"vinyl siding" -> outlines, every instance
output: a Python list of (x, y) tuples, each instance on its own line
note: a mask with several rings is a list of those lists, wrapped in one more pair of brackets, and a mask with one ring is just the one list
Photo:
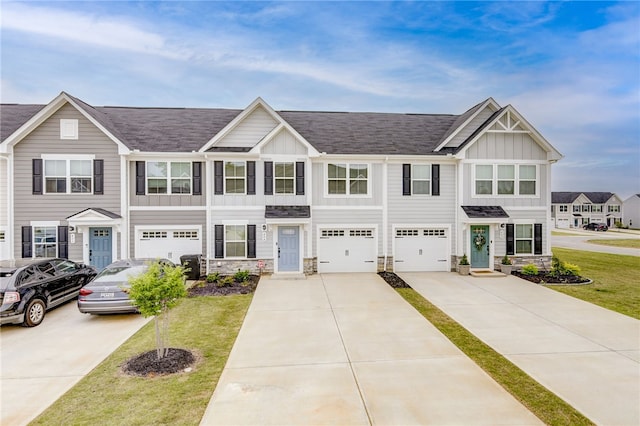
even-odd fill
[(283, 129), (269, 142), (262, 147), (261, 154), (272, 154), (303, 155), (307, 156), (307, 147), (304, 145), (287, 130)]
[[(380, 163), (374, 163), (355, 160), (337, 160), (328, 162), (316, 163), (312, 164), (313, 190), (313, 195), (312, 206), (382, 206), (383, 198), (383, 165)], [(370, 182), (369, 187), (370, 193), (366, 196), (350, 196), (346, 195), (332, 196), (325, 195), (326, 177), (326, 169), (328, 163), (332, 163), (369, 164), (369, 178)]]
[[(214, 224), (227, 224), (235, 221), (246, 222), (247, 225), (256, 224), (256, 255), (258, 259), (273, 259), (273, 247), (276, 229), (275, 226), (270, 227), (267, 232), (266, 240), (262, 240), (262, 234), (261, 225), (265, 223), (264, 210), (250, 209), (252, 210), (243, 210), (212, 210), (211, 219), (212, 239), (213, 235)], [(302, 244), (301, 249), (305, 248), (306, 243)], [(214, 253), (214, 247), (211, 247), (211, 252)]]
[[(120, 161), (116, 144), (105, 136), (102, 132), (70, 105), (66, 104), (14, 147), (14, 188), (15, 212), (14, 235), (20, 235), (21, 226), (28, 225), (30, 221), (58, 221), (62, 224), (66, 224), (66, 218), (90, 207), (98, 207), (120, 214), (120, 184), (121, 180)], [(104, 160), (104, 195), (64, 194), (32, 195), (32, 159), (41, 158), (41, 154), (78, 154), (95, 155), (95, 158)], [(79, 140), (60, 140), (60, 119), (78, 119)], [(14, 243), (14, 251), (17, 257), (21, 253), (20, 238), (15, 238)], [(76, 248), (70, 244), (70, 256), (76, 257)]]
[[(136, 162), (132, 161), (128, 163), (129, 183), (130, 205), (135, 207), (158, 206), (171, 206), (175, 207), (188, 206), (204, 206), (206, 201), (205, 196), (208, 182), (205, 176), (205, 161), (202, 162), (202, 195), (178, 194), (156, 194), (136, 195)], [(171, 159), (157, 159), (157, 161), (171, 161)]]
[(312, 217), (312, 228), (313, 246), (312, 244), (313, 257), (317, 256), (317, 245), (318, 239), (317, 230), (318, 226), (327, 225), (348, 226), (352, 227), (367, 228), (367, 225), (377, 225), (377, 230), (376, 235), (378, 256), (382, 255), (383, 251), (382, 242), (383, 242), (382, 233), (382, 210), (376, 209), (377, 210), (357, 209), (351, 210), (342, 208), (338, 209), (312, 209), (311, 215)]
[(485, 133), (472, 145), (468, 149), (466, 153), (466, 158), (471, 159), (489, 159), (522, 160), (547, 160), (547, 152), (539, 145), (526, 133)]
[[(531, 211), (525, 210), (509, 210), (507, 207), (505, 210), (509, 216), (509, 221), (522, 224), (527, 223), (542, 223), (543, 249), (543, 254), (547, 254), (547, 247), (550, 247), (547, 239), (550, 234), (546, 215), (546, 211), (536, 210)], [(503, 256), (506, 252), (506, 228), (499, 228), (495, 230), (494, 239), (494, 256)], [(469, 230), (467, 229), (463, 234), (465, 247), (469, 247)]]
[(387, 231), (389, 236), (387, 251), (391, 254), (393, 237), (392, 228), (402, 224), (447, 224), (451, 226), (451, 237), (452, 253), (455, 253), (455, 236), (456, 186), (456, 166), (452, 164), (440, 164), (440, 196), (415, 195), (403, 196), (402, 185), (402, 164), (388, 164), (388, 227)]
[(225, 147), (252, 147), (262, 140), (262, 138), (275, 128), (278, 123), (273, 119), (263, 107), (258, 107), (216, 144), (216, 146)]
[(130, 255), (132, 258), (135, 254), (135, 226), (146, 225), (156, 225), (166, 227), (182, 225), (200, 225), (202, 228), (202, 254), (206, 255), (207, 234), (206, 231), (206, 211), (186, 211), (178, 209), (174, 211), (132, 211), (130, 214), (129, 239)]
[(0, 158), (0, 227), (8, 226), (8, 214), (7, 210), (8, 206), (8, 184), (7, 173), (8, 163), (6, 158)]
[(447, 147), (457, 147), (461, 145), (466, 139), (488, 119), (490, 118), (495, 111), (487, 107), (483, 111), (479, 112), (477, 116), (466, 126), (462, 129), (459, 132), (454, 138), (445, 145)]

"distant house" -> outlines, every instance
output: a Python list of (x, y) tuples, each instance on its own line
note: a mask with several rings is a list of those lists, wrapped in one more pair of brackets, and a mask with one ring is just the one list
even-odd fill
[(580, 228), (584, 225), (591, 222), (605, 223), (609, 226), (615, 226), (615, 223), (622, 221), (622, 201), (616, 194), (609, 192), (552, 192), (552, 197), (551, 215), (553, 223), (556, 228)]
[(623, 223), (631, 228), (640, 228), (640, 194), (635, 194), (625, 200), (623, 204)]

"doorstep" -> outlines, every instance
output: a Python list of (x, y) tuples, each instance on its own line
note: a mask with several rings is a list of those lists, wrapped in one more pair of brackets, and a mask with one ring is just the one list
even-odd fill
[(280, 272), (278, 273), (273, 273), (270, 278), (272, 280), (305, 280), (306, 278), (305, 274), (301, 273), (293, 272)]
[(487, 269), (473, 269), (470, 271), (470, 275), (475, 277), (490, 278), (502, 277), (506, 277), (506, 274), (503, 273), (498, 271)]

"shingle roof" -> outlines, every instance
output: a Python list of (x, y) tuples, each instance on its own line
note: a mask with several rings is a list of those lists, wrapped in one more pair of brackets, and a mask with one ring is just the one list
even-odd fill
[(0, 109), (0, 141), (3, 141), (19, 128), (27, 121), (44, 107), (44, 105), (35, 105), (3, 104)]
[(614, 194), (610, 192), (584, 192), (583, 194), (592, 201), (592, 203), (598, 204), (602, 204), (607, 202), (610, 198), (614, 196)]
[(567, 204), (572, 203), (581, 195), (579, 194), (584, 194), (592, 203), (597, 204), (603, 204), (607, 202), (614, 194), (610, 192), (552, 192), (552, 203), (556, 204), (565, 203)]
[(507, 218), (509, 217), (505, 210), (500, 206), (461, 206), (466, 215), (470, 218)]

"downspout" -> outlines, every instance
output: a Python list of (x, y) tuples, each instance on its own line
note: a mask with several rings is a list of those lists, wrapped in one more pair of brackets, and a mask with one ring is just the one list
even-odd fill
[(388, 155), (383, 162), (383, 186), (382, 184), (383, 192), (383, 215), (382, 219), (383, 245), (383, 271), (387, 272), (388, 246)]
[(13, 170), (14, 166), (14, 159), (13, 148), (11, 147), (6, 159), (7, 165), (7, 204), (6, 208), (7, 214), (7, 233), (9, 237), (8, 243), (9, 251), (8, 255), (9, 259), (16, 260), (14, 243), (15, 241), (14, 216), (14, 195), (15, 191)]
[(205, 191), (205, 218), (206, 222), (205, 226), (206, 234), (206, 250), (205, 267), (206, 275), (210, 275), (210, 264), (209, 260), (211, 257), (211, 198), (210, 178), (211, 174), (210, 168), (211, 168), (209, 159), (206, 153), (205, 156), (205, 183), (204, 187)]

